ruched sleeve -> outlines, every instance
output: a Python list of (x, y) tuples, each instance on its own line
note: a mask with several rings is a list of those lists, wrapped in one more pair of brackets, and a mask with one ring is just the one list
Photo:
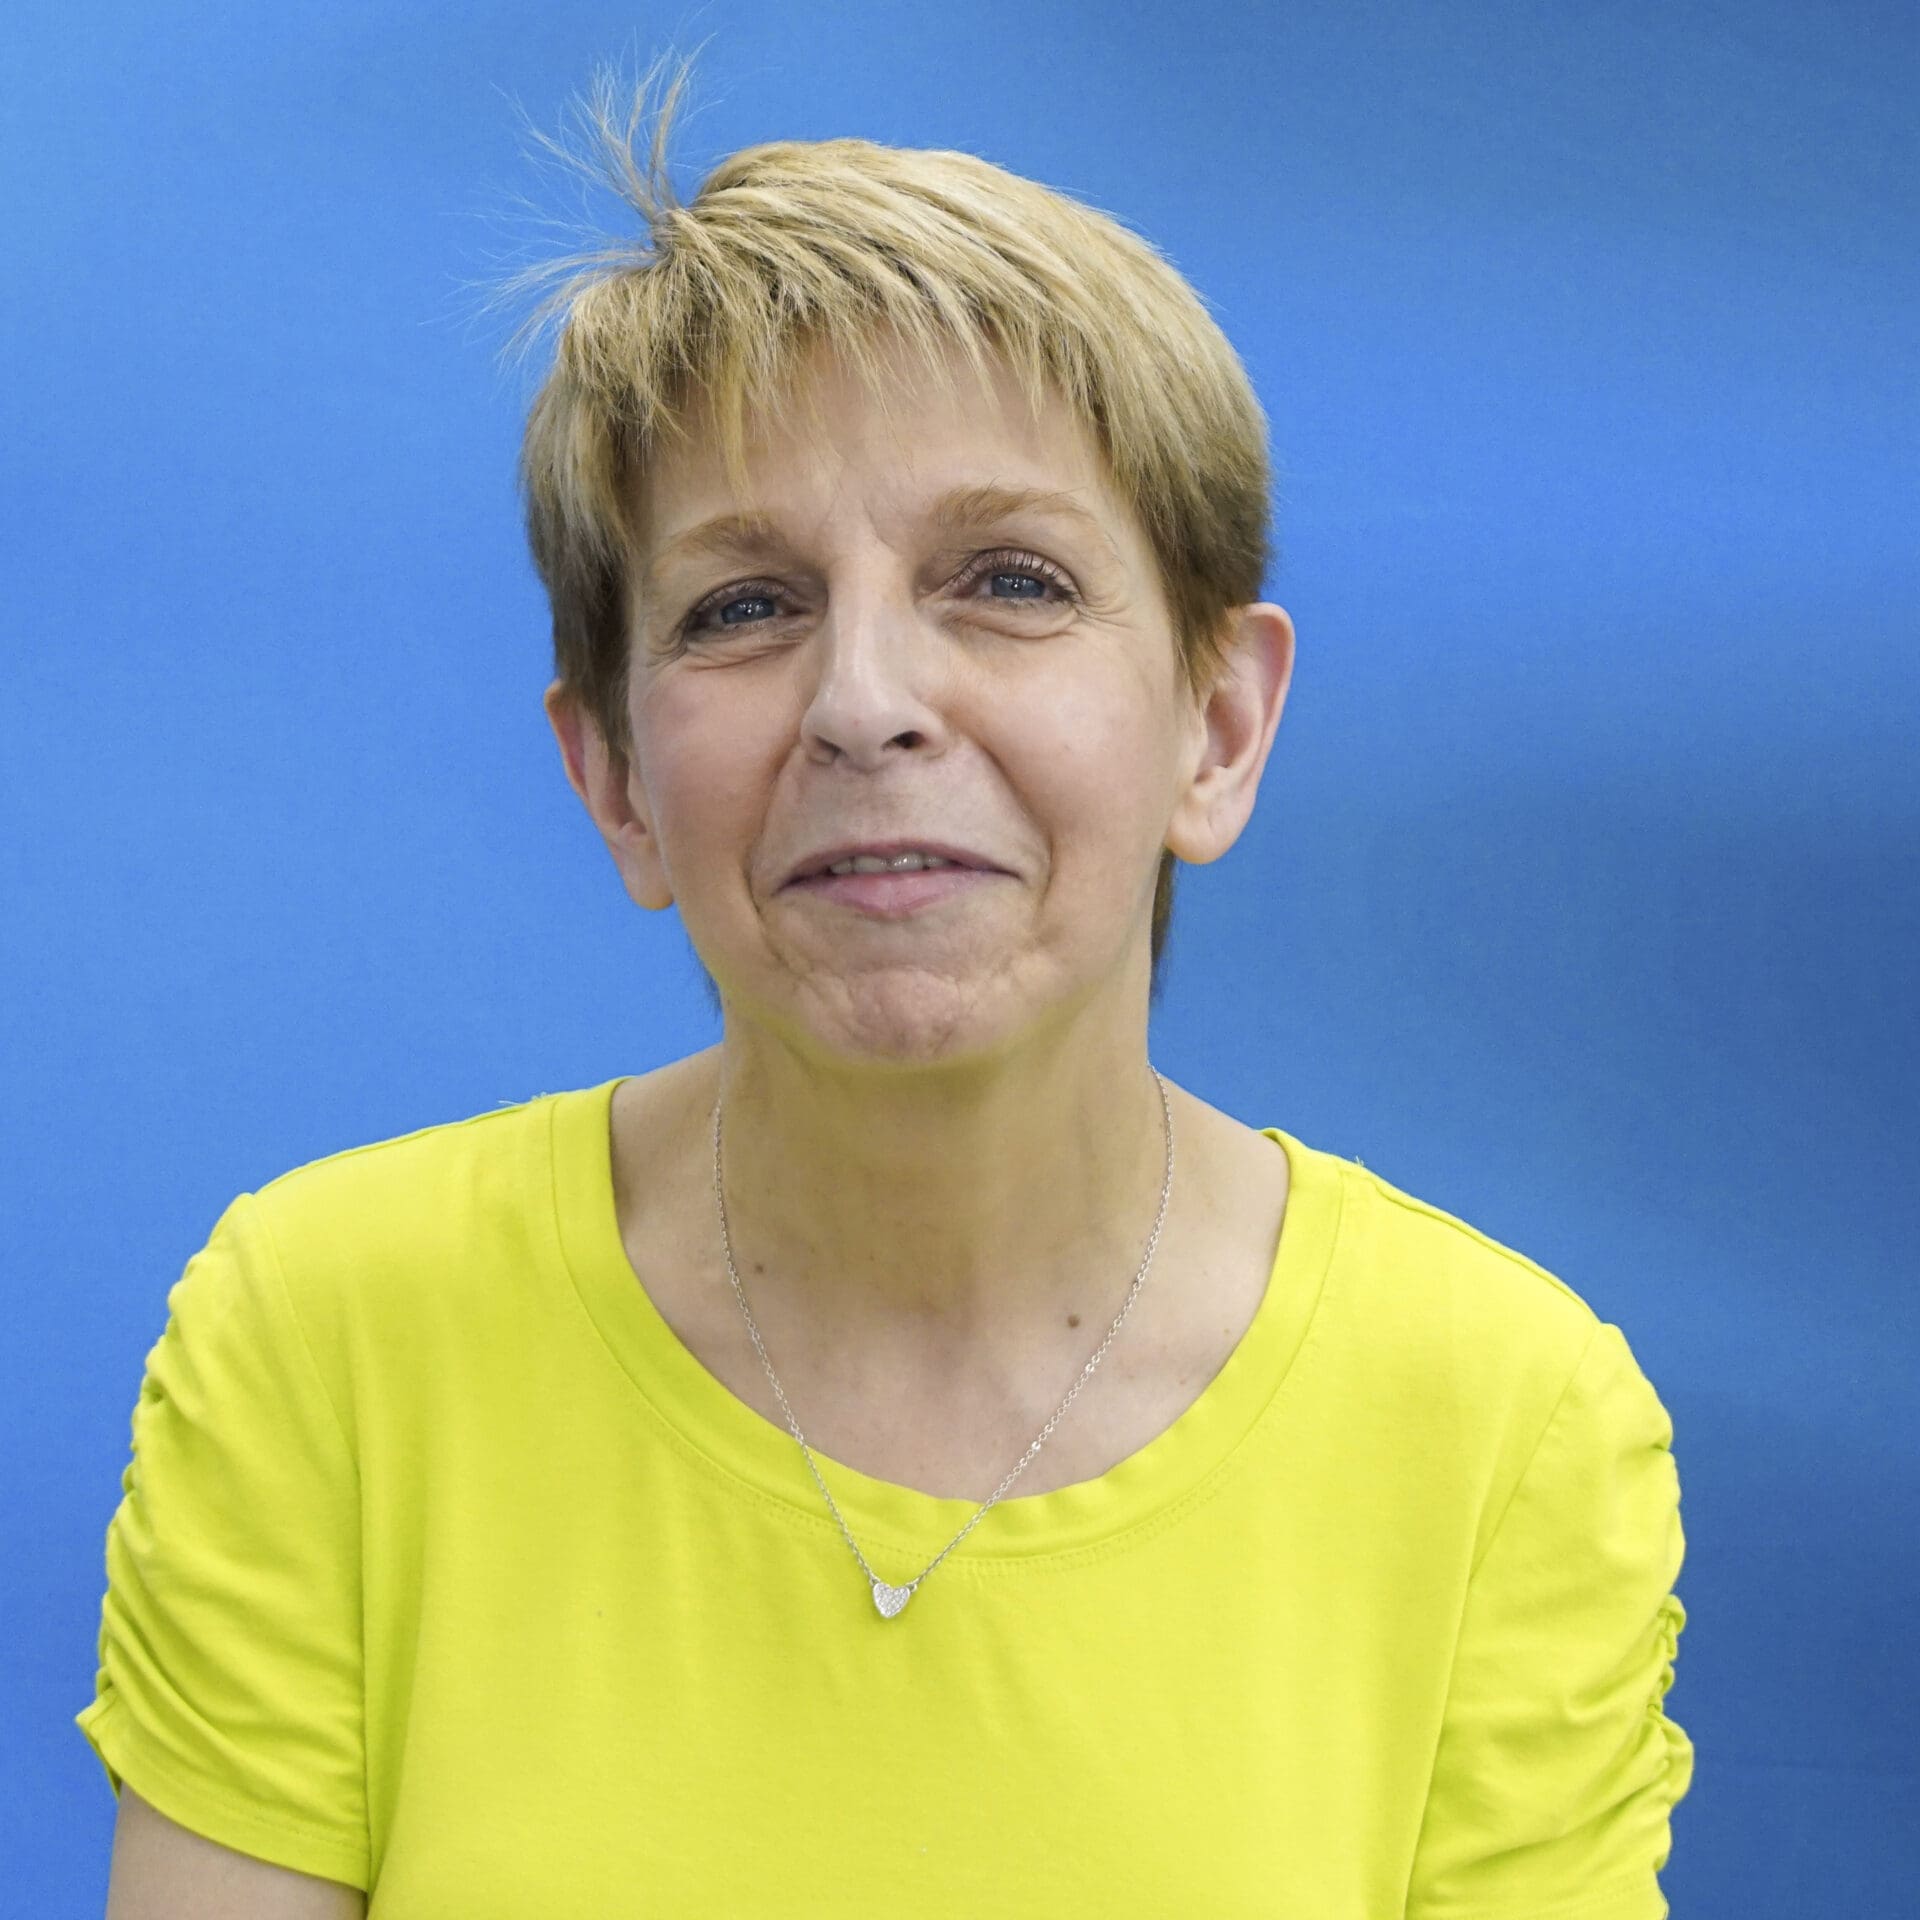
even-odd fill
[(304, 1336), (258, 1201), (249, 1193), (233, 1201), (166, 1297), (170, 1317), (146, 1360), (120, 1502), (108, 1525), (95, 1699), (76, 1718), (118, 1797), (123, 1781), (169, 1818), (223, 1845), (292, 1869), (366, 1888), (369, 1868), (363, 1731), (358, 1490), (354, 1455)]
[(1690, 1786), (1694, 1753), (1689, 1738), (1663, 1711), (1686, 1611), (1672, 1588), (1684, 1555), (1671, 1421), (1617, 1327), (1601, 1322), (1565, 1389), (1471, 1579), (1407, 1904), (1407, 1920), (1665, 1920), (1669, 1909), (1656, 1877), (1670, 1855), (1670, 1811)]

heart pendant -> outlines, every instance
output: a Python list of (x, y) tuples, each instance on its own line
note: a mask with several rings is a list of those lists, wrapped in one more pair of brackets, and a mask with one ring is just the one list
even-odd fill
[(913, 1595), (914, 1588), (910, 1586), (895, 1587), (875, 1578), (873, 1582), (873, 1595), (876, 1606), (882, 1616), (889, 1619), (899, 1615)]

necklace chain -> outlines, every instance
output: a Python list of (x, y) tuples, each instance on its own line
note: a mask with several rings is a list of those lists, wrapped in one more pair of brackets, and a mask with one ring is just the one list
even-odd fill
[(834, 1501), (777, 1378), (746, 1300), (733, 1258), (721, 1174), (721, 1102), (717, 1098), (714, 1113), (714, 1187), (729, 1275), (756, 1349), (793, 1432), (840, 1528), (871, 1584), (876, 1607), (885, 1619), (897, 1616), (922, 1583), (997, 1502), (1031, 1462), (1105, 1354), (1130, 1311), (1151, 1266), (1164, 1223), (1170, 1193), (1174, 1160), (1171, 1112), (1164, 1079), (1152, 1068), (1160, 1097), (1166, 1138), (1165, 1171), (1158, 1212), (1145, 1256), (1126, 1299), (1102, 1343), (1076, 1379), (1065, 1398), (1014, 1469), (946, 1547), (914, 1579), (902, 1586), (891, 1586), (872, 1570)]

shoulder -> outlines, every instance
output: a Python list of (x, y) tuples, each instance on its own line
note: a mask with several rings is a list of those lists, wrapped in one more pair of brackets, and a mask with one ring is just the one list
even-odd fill
[(1458, 1214), (1402, 1188), (1354, 1160), (1340, 1163), (1350, 1194), (1350, 1231), (1363, 1241), (1381, 1282), (1401, 1291), (1410, 1307), (1427, 1301), (1483, 1342), (1541, 1352), (1550, 1365), (1564, 1358), (1569, 1367), (1601, 1322), (1587, 1299), (1561, 1275)]
[(383, 1215), (396, 1210), (404, 1218), (416, 1213), (423, 1188), (439, 1188), (488, 1163), (497, 1166), (525, 1143), (526, 1136), (544, 1122), (550, 1103), (567, 1095), (542, 1094), (517, 1103), (503, 1102), (495, 1109), (425, 1125), (397, 1135), (347, 1147), (285, 1171), (257, 1189), (256, 1198), (278, 1221), (319, 1223), (338, 1216), (343, 1208), (372, 1207)]
[(277, 1267), (296, 1320), (332, 1390), (348, 1399), (380, 1361), (413, 1350), (417, 1342), (450, 1343), (496, 1335), (556, 1261), (552, 1136), (558, 1109), (572, 1111), (605, 1095), (584, 1089), (546, 1095), (347, 1148), (288, 1170), (245, 1197), (260, 1255)]
[(1476, 1476), (1497, 1502), (1516, 1482), (1555, 1413), (1574, 1400), (1595, 1400), (1594, 1418), (1644, 1424), (1665, 1417), (1623, 1334), (1568, 1279), (1454, 1212), (1405, 1190), (1356, 1161), (1337, 1161), (1343, 1196), (1339, 1240), (1323, 1308), (1333, 1319), (1321, 1332), (1360, 1374), (1371, 1414), (1477, 1468)]

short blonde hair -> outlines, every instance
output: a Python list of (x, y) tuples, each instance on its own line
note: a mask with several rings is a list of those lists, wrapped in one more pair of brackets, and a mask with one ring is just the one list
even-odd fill
[[(1097, 209), (963, 151), (889, 147), (858, 138), (769, 142), (739, 150), (711, 170), (690, 202), (677, 201), (666, 168), (666, 137), (691, 64), (682, 63), (657, 118), (645, 172), (633, 149), (657, 61), (634, 89), (624, 132), (616, 125), (614, 77), (597, 70), (585, 115), (607, 178), (646, 224), (647, 245), (623, 244), (522, 271), (504, 289), (569, 274), (517, 329), (508, 351), (562, 315), (553, 365), (530, 406), (518, 468), (528, 539), (551, 605), (554, 670), (622, 764), (632, 753), (627, 710), (641, 533), (637, 515), (656, 447), (683, 438), (696, 408), (719, 427), (719, 450), (735, 494), (745, 496), (748, 417), (790, 418), (798, 371), (814, 344), (829, 339), (884, 408), (886, 389), (874, 348), (882, 339), (918, 350), (936, 379), (953, 347), (981, 374), (990, 356), (1011, 370), (1032, 406), (1057, 394), (1103, 455), (1114, 494), (1136, 515), (1172, 616), (1176, 676), (1195, 699), (1212, 687), (1231, 643), (1229, 610), (1258, 600), (1271, 557), (1267, 422), (1243, 365), (1197, 293), (1155, 246)], [(1175, 855), (1163, 853), (1150, 930), (1155, 990), (1171, 915)]]

